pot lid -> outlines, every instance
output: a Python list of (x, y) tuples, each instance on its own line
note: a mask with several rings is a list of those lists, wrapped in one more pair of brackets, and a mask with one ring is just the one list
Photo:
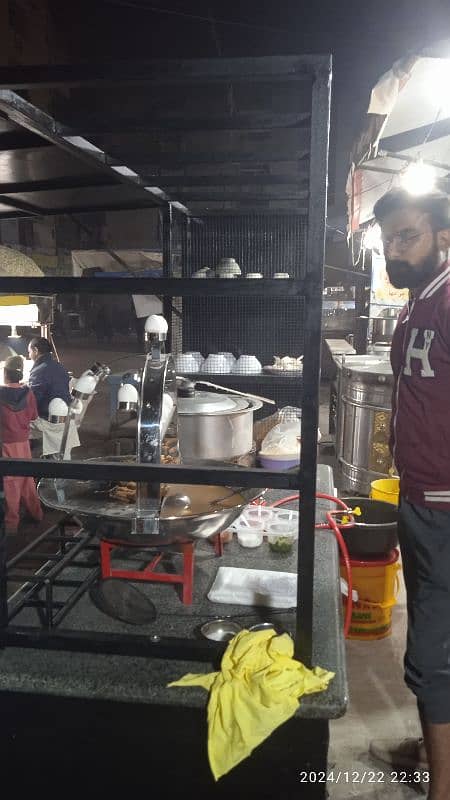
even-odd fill
[(243, 410), (251, 406), (245, 398), (235, 397), (228, 395), (202, 391), (196, 391), (194, 397), (179, 397), (178, 402), (178, 413), (182, 415), (206, 413), (209, 414), (225, 414)]

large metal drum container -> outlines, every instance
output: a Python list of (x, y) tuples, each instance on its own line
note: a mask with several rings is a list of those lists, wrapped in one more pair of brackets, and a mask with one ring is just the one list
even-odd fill
[(392, 464), (392, 458), (389, 451), (389, 440), (393, 383), (393, 375), (389, 362), (371, 361), (361, 355), (361, 361), (355, 364), (356, 358), (351, 359), (353, 363), (344, 363), (339, 370), (336, 445), (337, 456), (342, 470), (345, 489), (369, 495), (371, 482), (387, 475)]

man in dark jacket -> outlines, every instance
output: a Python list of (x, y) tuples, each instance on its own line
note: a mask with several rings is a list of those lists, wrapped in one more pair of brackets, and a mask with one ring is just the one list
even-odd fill
[(51, 400), (57, 397), (62, 399), (69, 405), (72, 399), (69, 389), (69, 376), (63, 365), (53, 358), (52, 348), (47, 338), (37, 337), (31, 340), (28, 346), (29, 357), (34, 363), (29, 376), (29, 385), (35, 396), (40, 418), (48, 419), (48, 406)]
[(373, 213), (381, 226), (388, 277), (395, 287), (410, 289), (410, 300), (400, 314), (392, 342), (391, 361), (395, 382), (391, 428), (391, 451), (400, 477), (399, 536), (407, 596), (408, 628), (405, 661), (405, 681), (417, 699), (424, 740), (405, 740), (400, 746), (386, 741), (372, 742), (371, 753), (392, 766), (415, 770), (430, 769), (431, 780), (429, 800), (448, 800), (450, 796), (450, 421), (449, 407), (450, 387), (450, 266), (448, 259), (450, 244), (450, 221), (448, 196), (437, 194), (413, 196), (402, 190), (392, 190), (377, 202)]

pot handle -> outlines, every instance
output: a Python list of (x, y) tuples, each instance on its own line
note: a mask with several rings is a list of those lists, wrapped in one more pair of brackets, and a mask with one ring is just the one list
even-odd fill
[(218, 389), (222, 391), (244, 397), (251, 400), (252, 405), (254, 410), (260, 409), (263, 403), (271, 404), (272, 405), (276, 405), (276, 401), (266, 398), (244, 392), (239, 391), (213, 383), (206, 381), (201, 380), (195, 382), (195, 386), (200, 385), (209, 386), (209, 387)]

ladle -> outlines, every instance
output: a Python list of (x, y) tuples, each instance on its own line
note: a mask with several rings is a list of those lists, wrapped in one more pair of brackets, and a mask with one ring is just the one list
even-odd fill
[(191, 499), (188, 495), (180, 493), (166, 495), (163, 499), (161, 505), (161, 512), (166, 512), (170, 516), (176, 516), (191, 510)]

